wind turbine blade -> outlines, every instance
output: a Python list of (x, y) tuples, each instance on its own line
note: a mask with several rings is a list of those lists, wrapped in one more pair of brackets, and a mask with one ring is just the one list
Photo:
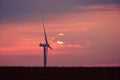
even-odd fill
[(44, 24), (44, 20), (42, 21), (43, 25), (44, 32), (45, 40), (46, 44), (48, 44), (48, 42), (46, 32)]
[(51, 49), (54, 49), (49, 45), (48, 47)]

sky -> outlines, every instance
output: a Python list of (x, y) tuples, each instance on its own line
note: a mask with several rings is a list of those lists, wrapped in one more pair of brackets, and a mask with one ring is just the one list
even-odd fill
[(49, 42), (50, 45), (52, 46), (53, 50), (49, 49), (48, 56), (48, 66), (120, 66), (120, 0), (0, 0), (0, 66), (43, 66), (43, 48), (38, 46), (40, 43), (44, 43), (44, 38), (42, 24), (42, 19), (44, 19), (44, 23), (46, 28), (47, 35)]

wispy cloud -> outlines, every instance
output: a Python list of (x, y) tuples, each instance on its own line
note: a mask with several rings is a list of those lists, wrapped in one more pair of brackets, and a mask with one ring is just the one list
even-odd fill
[[(90, 41), (85, 42), (84, 44), (79, 44), (81, 43), (76, 44), (76, 42), (69, 43), (64, 41), (63, 38), (66, 37), (68, 37), (64, 35), (66, 34), (60, 33), (57, 35), (52, 37), (50, 41), (50, 42), (53, 46), (55, 48), (60, 48), (58, 49), (63, 48), (74, 48), (72, 49), (77, 48), (90, 48), (92, 46), (92, 42)], [(68, 39), (67, 41), (69, 41)], [(65, 37), (63, 37), (63, 36), (64, 36)]]

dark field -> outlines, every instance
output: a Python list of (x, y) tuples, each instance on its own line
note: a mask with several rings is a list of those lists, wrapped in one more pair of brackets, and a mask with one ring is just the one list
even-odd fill
[(0, 67), (0, 80), (120, 80), (120, 67), (49, 67), (45, 68), (41, 67)]

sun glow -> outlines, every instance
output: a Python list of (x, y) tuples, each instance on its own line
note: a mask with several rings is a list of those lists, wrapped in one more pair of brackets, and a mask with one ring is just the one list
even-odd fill
[(65, 35), (62, 33), (57, 34), (60, 36), (61, 36)]
[(61, 41), (57, 41), (57, 42), (59, 45), (63, 45), (65, 43)]

